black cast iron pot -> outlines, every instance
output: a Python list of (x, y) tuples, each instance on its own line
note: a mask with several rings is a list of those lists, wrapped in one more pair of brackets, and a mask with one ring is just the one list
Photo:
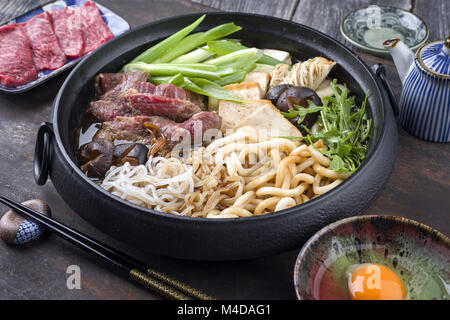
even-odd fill
[(87, 221), (106, 233), (133, 246), (156, 254), (193, 260), (226, 260), (245, 259), (271, 255), (298, 248), (316, 231), (328, 224), (342, 218), (359, 214), (373, 201), (386, 182), (394, 165), (397, 145), (397, 131), (394, 117), (384, 84), (379, 77), (384, 75), (382, 66), (376, 66), (375, 73), (359, 58), (346, 47), (328, 36), (306, 26), (266, 16), (236, 13), (209, 13), (198, 29), (202, 31), (232, 20), (244, 29), (232, 36), (259, 48), (276, 48), (289, 51), (292, 56), (302, 60), (316, 56), (323, 56), (338, 62), (331, 75), (346, 83), (353, 94), (361, 101), (366, 91), (370, 89), (369, 112), (374, 122), (368, 158), (357, 172), (336, 188), (324, 195), (305, 204), (267, 215), (235, 219), (212, 219), (181, 217), (146, 209), (122, 200), (99, 187), (84, 175), (77, 165), (74, 151), (77, 137), (75, 130), (80, 124), (80, 120), (94, 94), (93, 78), (100, 72), (117, 72), (126, 63), (150, 46), (194, 21), (200, 14), (169, 18), (137, 28), (109, 42), (84, 59), (70, 74), (61, 88), (55, 100), (50, 123), (43, 124), (38, 132), (35, 161), (35, 176), (38, 184), (44, 184), (49, 174), (56, 189), (71, 208)]

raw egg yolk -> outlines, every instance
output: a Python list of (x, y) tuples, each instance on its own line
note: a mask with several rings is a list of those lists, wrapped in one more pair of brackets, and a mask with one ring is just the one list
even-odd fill
[(380, 264), (363, 264), (356, 267), (352, 272), (348, 274), (348, 288), (352, 300), (404, 300), (406, 297), (406, 290), (404, 284), (397, 274), (390, 269)]

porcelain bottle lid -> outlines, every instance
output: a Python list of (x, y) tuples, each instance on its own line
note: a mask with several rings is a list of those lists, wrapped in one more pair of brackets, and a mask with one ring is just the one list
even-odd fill
[(437, 41), (426, 44), (417, 50), (416, 57), (418, 62), (421, 67), (433, 75), (440, 78), (446, 79), (450, 79), (450, 35), (445, 40)]

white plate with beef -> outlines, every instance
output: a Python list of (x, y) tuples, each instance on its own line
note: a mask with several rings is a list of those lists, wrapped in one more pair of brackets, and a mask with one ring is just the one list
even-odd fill
[(53, 2), (15, 19), (0, 28), (0, 90), (9, 93), (20, 93), (35, 87), (72, 67), (87, 55), (109, 40), (129, 30), (130, 26), (125, 20), (106, 8), (92, 1), (80, 0), (62, 0)]

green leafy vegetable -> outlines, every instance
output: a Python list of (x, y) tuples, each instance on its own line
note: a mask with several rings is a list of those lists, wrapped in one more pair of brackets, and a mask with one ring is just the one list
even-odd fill
[(184, 88), (193, 92), (215, 98), (221, 100), (226, 100), (238, 102), (242, 102), (239, 96), (236, 95), (230, 91), (227, 90), (215, 83), (206, 79), (200, 78), (185, 78), (185, 83)]
[(322, 110), (323, 108), (319, 106), (320, 107), (312, 106), (314, 107), (304, 108), (298, 105), (294, 105), (294, 109), (291, 109), (287, 112), (281, 112), (284, 116), (285, 118), (290, 119), (294, 118), (298, 116), (298, 124), (301, 124), (304, 120), (307, 114), (314, 113), (315, 113)]
[(181, 74), (184, 76), (192, 77), (196, 77), (208, 79), (213, 80), (222, 80), (221, 76), (214, 71), (218, 69), (214, 65), (200, 64), (148, 64), (141, 62), (136, 63), (131, 63), (125, 66), (125, 71), (144, 71), (148, 73), (153, 76), (167, 76)]
[(354, 97), (349, 97), (347, 88), (342, 89), (336, 86), (336, 79), (330, 83), (334, 96), (322, 98), (323, 106), (316, 106), (310, 102), (309, 108), (304, 108), (295, 104), (295, 109), (290, 109), (288, 113), (283, 113), (285, 117), (289, 119), (299, 116), (299, 125), (307, 114), (313, 112), (320, 112), (317, 122), (319, 130), (313, 134), (306, 126), (302, 126), (309, 134), (301, 139), (311, 144), (321, 139), (328, 148), (328, 151), (319, 150), (325, 155), (331, 159), (330, 169), (340, 172), (350, 172), (352, 173), (358, 169), (366, 157), (368, 141), (372, 124), (372, 119), (368, 119), (367, 115), (365, 111), (369, 92), (368, 91), (360, 108), (355, 104)]
[(221, 67), (217, 68), (216, 72), (223, 78), (223, 76), (227, 76), (236, 72), (237, 71), (236, 68), (231, 67), (227, 66), (225, 67)]
[(190, 35), (186, 37), (182, 40), (173, 48), (165, 53), (162, 57), (158, 58), (155, 62), (168, 62), (206, 43), (211, 40), (219, 39), (225, 37), (242, 29), (241, 27), (237, 26), (233, 23), (227, 23), (218, 26), (209, 30), (205, 32), (201, 32)]
[[(229, 40), (219, 40), (215, 41), (208, 41), (208, 49), (221, 56), (237, 51), (247, 49), (249, 48), (235, 41)], [(282, 62), (274, 58), (267, 55), (263, 54), (257, 62), (261, 64), (271, 65), (274, 66), (278, 64), (283, 63)]]
[(200, 48), (199, 48), (183, 55), (179, 57), (172, 61), (170, 62), (173, 63), (183, 63), (181, 64), (188, 63), (198, 63), (204, 61), (209, 58), (215, 55), (214, 54), (214, 53), (207, 50), (205, 50), (209, 47), (205, 46)]
[(220, 65), (228, 65), (228, 64), (237, 62), (237, 61), (253, 57), (258, 54), (262, 51), (256, 48), (250, 48), (232, 52), (230, 53), (211, 60), (207, 61), (207, 64), (215, 65), (219, 66)]
[[(237, 71), (245, 71), (246, 73), (254, 69), (256, 65), (256, 61), (262, 56), (262, 52), (261, 50), (257, 50), (253, 55), (240, 57), (234, 62), (232, 62), (225, 65), (233, 68)], [(239, 52), (234, 52), (237, 53)], [(208, 63), (210, 62), (205, 62)]]
[(223, 86), (234, 83), (239, 83), (244, 81), (247, 72), (243, 71), (237, 71), (227, 76), (222, 76), (222, 80), (219, 80), (215, 81), (215, 83), (221, 86)]
[(123, 67), (123, 71), (144, 71), (151, 74), (153, 84), (173, 84), (191, 91), (217, 99), (241, 102), (241, 98), (220, 86), (243, 81), (247, 73), (255, 68), (258, 62), (265, 66), (277, 65), (279, 61), (263, 54), (263, 51), (256, 48), (248, 48), (239, 44), (240, 40), (232, 39), (221, 39), (242, 29), (233, 23), (226, 23), (206, 31), (189, 34), (204, 20), (205, 14), (191, 24), (143, 52), (129, 63)]
[(172, 84), (179, 87), (184, 87), (184, 78), (182, 74), (177, 74), (173, 76), (166, 76), (152, 77), (152, 81), (151, 82), (156, 85), (163, 84)]
[(175, 33), (169, 37), (148, 49), (131, 61), (132, 63), (137, 62), (141, 62), (150, 63), (159, 58), (166, 52), (174, 48), (178, 43), (198, 26), (204, 19), (207, 15), (202, 15), (201, 17), (188, 26)]
[(274, 67), (275, 66), (264, 64), (259, 64), (258, 62), (253, 70), (253, 71), (257, 71), (269, 73), (269, 74), (273, 71)]

